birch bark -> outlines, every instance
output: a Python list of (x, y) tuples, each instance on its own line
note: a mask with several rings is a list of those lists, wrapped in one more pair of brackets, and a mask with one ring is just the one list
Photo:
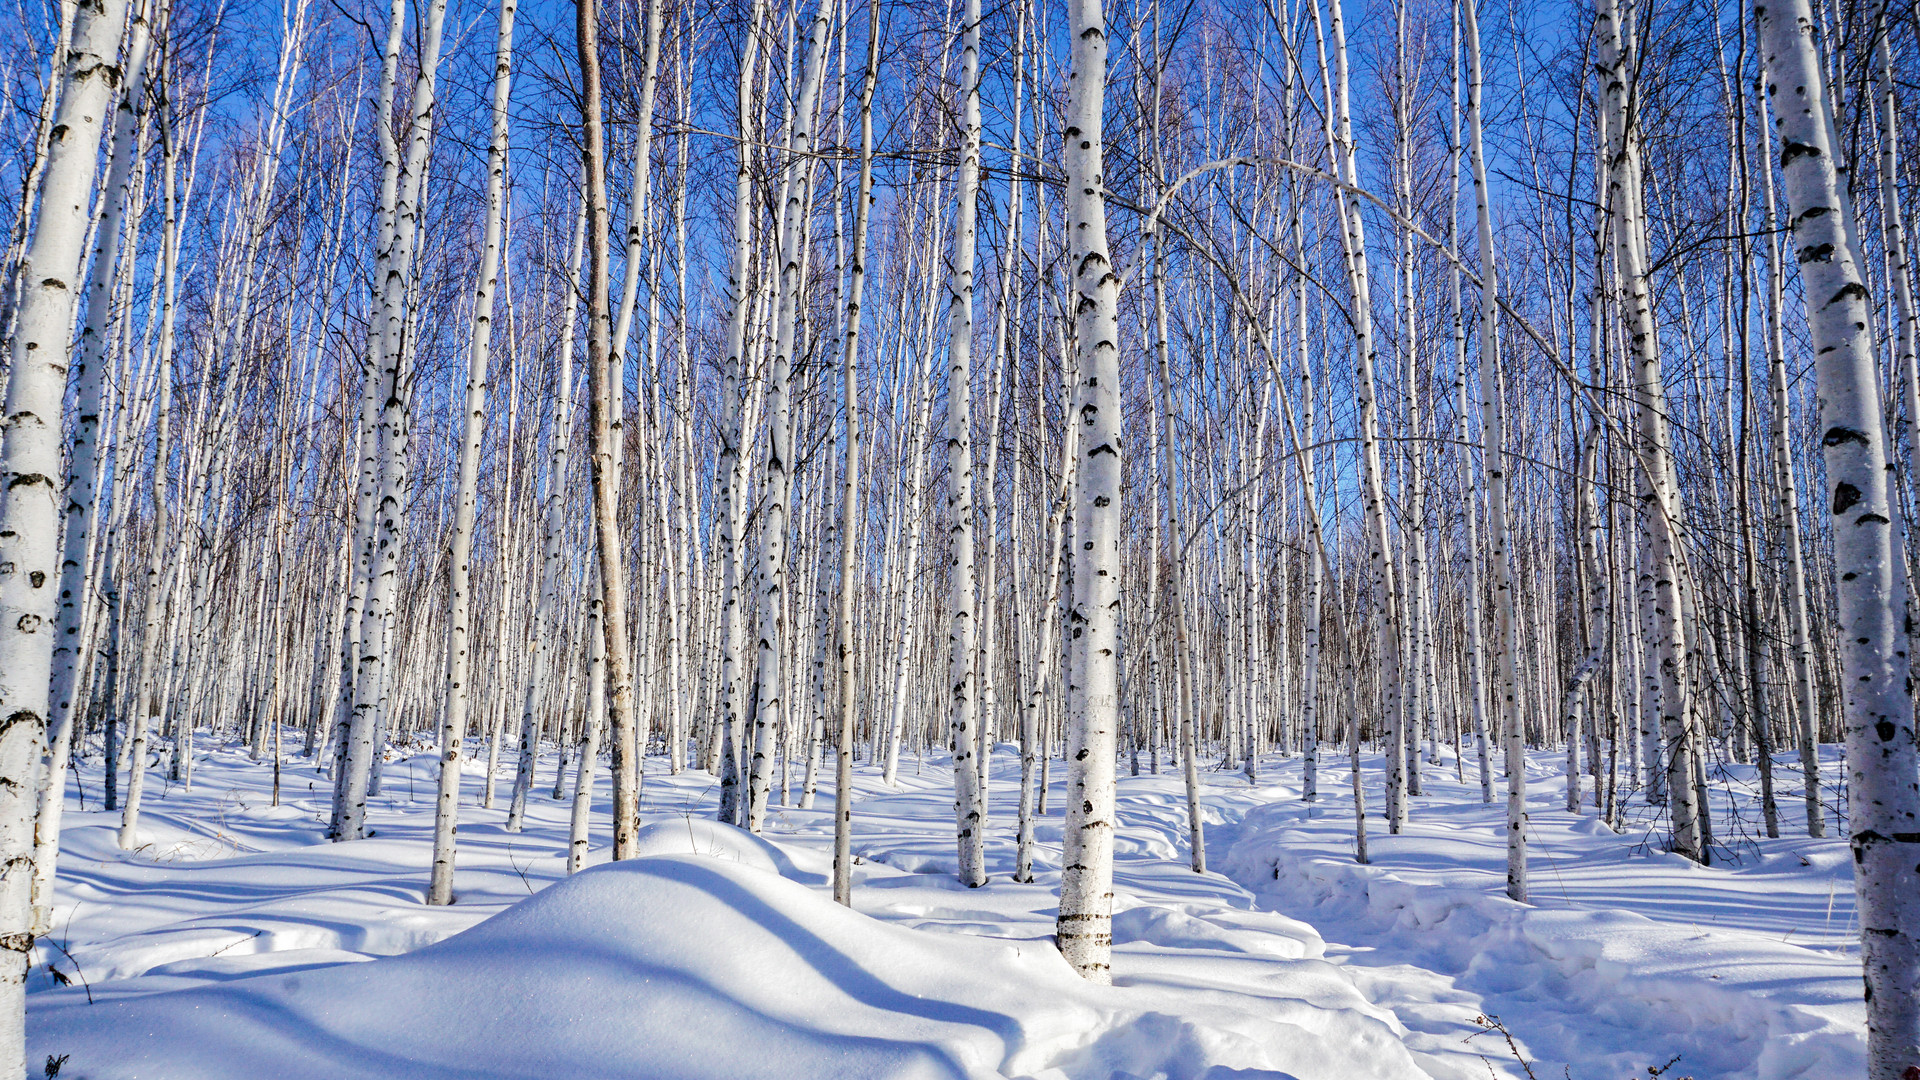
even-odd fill
[(163, 220), (161, 245), (161, 311), (156, 364), (155, 447), (152, 474), (152, 537), (145, 567), (145, 602), (140, 650), (132, 687), (132, 714), (127, 735), (128, 771), (118, 842), (124, 851), (137, 848), (137, 827), (145, 783), (147, 734), (150, 714), (158, 709), (159, 679), (156, 674), (168, 586), (165, 569), (170, 504), (167, 481), (172, 450), (171, 410), (174, 375), (174, 334), (178, 297), (181, 203), (178, 193), (179, 142), (164, 107), (159, 129), (163, 146)]
[(783, 186), (785, 193), (779, 237), (779, 287), (772, 358), (766, 387), (767, 443), (763, 466), (763, 502), (757, 574), (756, 665), (754, 688), (753, 740), (746, 825), (759, 832), (768, 798), (776, 727), (788, 708), (782, 659), (783, 608), (787, 587), (786, 571), (793, 460), (789, 383), (797, 338), (803, 280), (804, 223), (811, 203), (815, 106), (824, 75), (835, 0), (821, 0), (809, 24), (805, 64), (791, 122)]
[(1830, 105), (1807, 0), (1756, 0), (1755, 5), (1796, 254), (1802, 278), (1819, 391), (1821, 440), (1830, 494), (1841, 658), (1845, 669), (1844, 725), (1847, 745), (1849, 816), (1867, 993), (1869, 1080), (1900, 1080), (1920, 1069), (1920, 831), (1920, 783), (1904, 626), (1907, 584), (1894, 538), (1885, 420), (1879, 395), (1870, 307), (1855, 241), (1847, 229), (1846, 191), (1837, 172)]
[(0, 879), (0, 1009), (0, 1077), (25, 1076), (25, 983), (34, 936), (33, 899), (35, 783), (47, 729), (59, 584), (61, 421), (70, 355), (70, 336), (103, 124), (111, 96), (125, 78), (119, 55), (126, 0), (87, 0), (78, 6), (58, 107), (45, 158), (44, 185), (32, 240), (23, 257), (22, 288), (12, 335), (0, 446), (0, 472), (6, 479), (0, 502), (0, 736), (0, 857), (8, 870)]
[[(363, 634), (368, 624), (365, 611), (372, 574), (375, 509), (381, 474), (379, 419), (381, 411), (380, 336), (370, 329), (364, 348), (362, 386), (355, 449), (358, 471), (355, 486), (355, 521), (340, 665), (341, 680), (334, 745), (331, 751), (334, 797), (328, 834), (333, 840), (346, 839), (343, 829), (350, 809), (347, 760), (352, 744), (352, 724)], [(392, 0), (374, 114), (382, 158), (382, 177), (375, 244), (375, 276), (383, 276), (384, 260), (391, 254), (401, 155), (390, 123), (398, 76), (399, 55), (405, 27), (405, 0)]]
[[(1371, 294), (1364, 221), (1358, 204), (1342, 189), (1336, 192), (1336, 205), (1342, 220), (1343, 255), (1352, 297), (1352, 315), (1356, 358), (1355, 389), (1358, 399), (1362, 494), (1366, 516), (1367, 567), (1373, 582), (1373, 616), (1378, 632), (1381, 665), (1382, 711), (1391, 733), (1386, 750), (1388, 761), (1388, 816), (1390, 831), (1397, 832), (1405, 817), (1405, 745), (1401, 694), (1400, 603), (1390, 544), (1381, 450), (1375, 372), (1377, 347), (1372, 327)], [(1330, 0), (1330, 30), (1333, 43), (1335, 101), (1329, 121), (1329, 145), (1338, 178), (1349, 187), (1359, 187), (1352, 124), (1348, 53), (1341, 0)]]
[(79, 356), (66, 378), (78, 384), (75, 425), (67, 462), (63, 537), (47, 738), (40, 765), (34, 825), (34, 933), (43, 935), (48, 929), (74, 717), (93, 582), (89, 576), (101, 497), (111, 501), (111, 486), (103, 495), (95, 479), (101, 472), (99, 426), (108, 365), (109, 334), (124, 234), (131, 228), (125, 220), (133, 197), (134, 171), (143, 142), (147, 86), (145, 67), (152, 39), (145, 4), (131, 13), (124, 75), (116, 88), (111, 160), (102, 190), (103, 212), (97, 229), (87, 294), (87, 316), (79, 341)]
[(860, 97), (860, 164), (841, 362), (843, 407), (845, 411), (844, 460), (838, 533), (840, 542), (836, 610), (837, 725), (835, 787), (833, 886), (835, 901), (851, 907), (853, 763), (856, 681), (854, 645), (853, 600), (856, 584), (857, 525), (859, 521), (859, 457), (860, 435), (857, 361), (868, 250), (868, 228), (872, 202), (874, 135), (872, 108), (879, 63), (880, 0), (869, 0), (866, 70)]
[(764, 0), (755, 0), (743, 34), (736, 100), (741, 129), (736, 146), (733, 245), (728, 282), (729, 315), (721, 396), (720, 441), (716, 471), (720, 486), (716, 509), (722, 578), (720, 679), (722, 700), (721, 735), (717, 747), (721, 761), (719, 820), (744, 825), (743, 715), (741, 697), (744, 612), (741, 601), (744, 482), (741, 448), (747, 429), (740, 385), (746, 360), (748, 325), (753, 304), (750, 289), (754, 210), (753, 139), (748, 136), (754, 101), (753, 70), (757, 60)]
[[(368, 571), (369, 575), (344, 765), (336, 839), (359, 839), (364, 833), (365, 805), (383, 734), (389, 726), (387, 692), (389, 659), (386, 650), (397, 584), (405, 513), (414, 345), (408, 340), (415, 313), (409, 301), (425, 176), (431, 146), (436, 81), (446, 6), (445, 0), (432, 0), (422, 29), (419, 50), (419, 71), (409, 112), (407, 148), (397, 174), (390, 235), (381, 237), (388, 250), (377, 258), (380, 273), (378, 318), (371, 332), (377, 335), (377, 365), (368, 375), (379, 380), (381, 400), (378, 441), (381, 460)], [(401, 20), (403, 4), (395, 4), (395, 19)]]
[(1699, 862), (1703, 857), (1698, 809), (1692, 779), (1695, 748), (1689, 719), (1692, 710), (1686, 668), (1687, 647), (1683, 613), (1687, 600), (1680, 548), (1678, 488), (1672, 459), (1667, 400), (1649, 283), (1641, 187), (1642, 174), (1638, 135), (1631, 122), (1635, 112), (1634, 60), (1615, 0), (1597, 0), (1596, 11), (1597, 64), (1602, 83), (1603, 106), (1607, 111), (1609, 171), (1606, 198), (1612, 213), (1611, 232), (1622, 309), (1635, 367), (1634, 395), (1640, 439), (1640, 469), (1647, 494), (1645, 514), (1648, 536), (1642, 605), (1652, 638), (1654, 663), (1649, 682), (1657, 681), (1657, 704), (1667, 757), (1666, 783), (1674, 851)]
[(947, 267), (948, 315), (948, 366), (947, 437), (949, 544), (948, 607), (949, 611), (949, 740), (952, 756), (959, 881), (971, 888), (985, 884), (983, 806), (979, 771), (974, 692), (976, 680), (974, 525), (971, 428), (971, 365), (977, 208), (981, 149), (979, 66), (981, 8), (979, 0), (964, 0), (961, 29), (961, 140), (955, 227)]
[(1102, 124), (1108, 50), (1102, 0), (1075, 0), (1070, 6), (1072, 59), (1064, 157), (1075, 319), (1075, 346), (1079, 362), (1076, 409), (1070, 423), (1081, 431), (1074, 522), (1075, 535), (1068, 752), (1067, 808), (1056, 941), (1069, 964), (1090, 982), (1110, 983), (1110, 967), (1120, 600), (1121, 460), (1121, 406), (1118, 337), (1119, 282), (1108, 254), (1105, 217)]
[[(1773, 503), (1787, 570), (1785, 588), (1789, 623), (1789, 645), (1794, 677), (1795, 730), (1802, 772), (1803, 794), (1809, 838), (1825, 837), (1824, 811), (1820, 799), (1820, 770), (1818, 754), (1817, 694), (1804, 553), (1799, 520), (1799, 496), (1793, 456), (1791, 393), (1784, 338), (1784, 257), (1779, 240), (1780, 225), (1773, 167), (1762, 168), (1767, 226), (1766, 341), (1768, 352)], [(1767, 158), (1771, 159), (1771, 137), (1764, 122), (1760, 125)], [(1763, 92), (1760, 103), (1764, 120), (1767, 105)]]
[[(600, 582), (607, 661), (608, 737), (618, 747), (633, 739), (634, 708), (623, 540), (618, 525), (619, 478), (615, 466), (612, 419), (617, 407), (609, 309), (607, 203), (596, 0), (577, 0), (575, 29), (581, 78), (581, 104), (587, 215), (587, 305), (592, 517)], [(613, 859), (626, 859), (636, 854), (638, 754), (627, 754), (616, 759), (613, 775)]]
[(1515, 698), (1517, 641), (1508, 500), (1504, 394), (1499, 372), (1498, 287), (1494, 256), (1490, 198), (1483, 140), (1482, 79), (1476, 0), (1465, 0), (1463, 6), (1469, 75), (1467, 112), (1470, 168), (1474, 187), (1481, 282), (1480, 369), (1483, 470), (1488, 491), (1488, 521), (1494, 593), (1496, 687), (1494, 718), (1502, 732), (1507, 779), (1507, 895), (1516, 901), (1527, 902), (1524, 724)]
[(1153, 253), (1154, 353), (1160, 424), (1159, 447), (1162, 455), (1163, 513), (1169, 550), (1166, 568), (1155, 567), (1155, 574), (1164, 579), (1175, 641), (1176, 701), (1178, 736), (1186, 800), (1190, 866), (1195, 873), (1206, 872), (1204, 825), (1199, 803), (1193, 650), (1184, 596), (1188, 545), (1177, 525), (1177, 475), (1173, 453), (1173, 403), (1163, 249), (1156, 234)]
[(449, 554), (448, 665), (440, 737), (440, 768), (436, 798), (434, 851), (427, 903), (443, 906), (452, 902), (458, 810), (471, 681), (470, 630), (470, 568), (481, 444), (485, 429), (488, 368), (496, 292), (500, 270), (509, 136), (508, 108), (511, 88), (512, 40), (516, 0), (501, 0), (497, 24), (485, 222), (483, 230), (480, 274), (472, 314), (467, 383), (452, 542)]

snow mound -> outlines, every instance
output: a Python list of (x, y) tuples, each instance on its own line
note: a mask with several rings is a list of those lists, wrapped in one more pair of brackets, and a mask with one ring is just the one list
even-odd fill
[[(1258, 1077), (1264, 1080), (1397, 1080), (1422, 1076), (1391, 1028), (1349, 985), (1313, 960), (1288, 975), (1314, 1003), (1262, 1012), (1206, 1008), (1161, 991), (1089, 985), (1076, 977), (1050, 945), (927, 932), (876, 921), (759, 865), (742, 844), (732, 858), (672, 853), (598, 867), (561, 882), (464, 932), (404, 956), (232, 978), (215, 984), (88, 1004), (75, 992), (36, 995), (29, 1060), (71, 1055), (62, 1075), (90, 1080), (309, 1080), (505, 1080), (509, 1078), (900, 1078), (1090, 1080), (1129, 1076), (1184, 1080)], [(649, 842), (667, 845), (680, 824), (667, 823)], [(1294, 964), (1262, 958), (1282, 974)]]
[(1113, 918), (1113, 940), (1116, 945), (1140, 942), (1171, 948), (1205, 949), (1270, 956), (1288, 960), (1325, 956), (1324, 943), (1312, 929), (1278, 914), (1254, 912), (1209, 912), (1196, 915), (1159, 906), (1143, 905), (1116, 912)]
[(689, 815), (682, 820), (657, 821), (641, 826), (635, 836), (635, 857), (667, 855), (697, 855), (735, 863), (776, 874), (780, 872), (770, 844), (748, 832), (728, 824)]

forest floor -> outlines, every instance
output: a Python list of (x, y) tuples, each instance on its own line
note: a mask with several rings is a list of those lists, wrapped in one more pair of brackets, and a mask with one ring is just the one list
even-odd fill
[[(942, 760), (905, 758), (895, 788), (864, 764), (857, 769), (855, 912), (830, 902), (831, 770), (812, 809), (772, 806), (763, 839), (711, 823), (718, 785), (702, 771), (672, 776), (650, 759), (642, 808), (644, 858), (565, 878), (568, 802), (551, 799), (555, 756), (542, 758), (524, 832), (504, 831), (512, 761), (503, 762), (495, 809), (479, 809), (480, 773), (466, 775), (455, 905), (424, 906), (437, 761), (430, 753), (389, 762), (366, 841), (323, 842), (327, 782), (302, 761), (283, 769), (284, 806), (269, 805), (271, 770), (235, 748), (203, 748), (191, 793), (151, 775), (139, 851), (116, 848), (117, 816), (68, 806), (53, 932), (38, 948), (30, 984), (30, 1061), (61, 1060), (61, 1080), (181, 1080), (993, 1077), (1251, 1080), (1723, 1078), (1849, 1080), (1865, 1071), (1851, 873), (1843, 839), (1807, 840), (1796, 770), (1780, 766), (1782, 840), (1759, 839), (1750, 768), (1731, 766), (1716, 778), (1717, 865), (1701, 868), (1659, 850), (1659, 809), (1632, 802), (1624, 835), (1564, 810), (1563, 759), (1543, 751), (1529, 761), (1531, 908), (1505, 899), (1503, 783), (1485, 805), (1472, 766), (1426, 765), (1409, 828), (1391, 837), (1379, 815), (1378, 757), (1366, 758), (1370, 866), (1354, 864), (1350, 778), (1343, 759), (1322, 761), (1318, 806), (1300, 801), (1300, 758), (1263, 757), (1256, 782), (1220, 769), (1202, 773), (1210, 874), (1188, 869), (1184, 794), (1177, 769), (1120, 777), (1112, 988), (1081, 983), (1051, 947), (1064, 771), (1055, 763), (1033, 884), (1012, 883), (1015, 755), (1006, 745), (993, 755), (987, 887), (966, 891), (954, 879), (950, 776)], [(595, 863), (607, 860), (605, 775), (595, 813)], [(97, 757), (79, 771), (90, 809), (101, 787)]]

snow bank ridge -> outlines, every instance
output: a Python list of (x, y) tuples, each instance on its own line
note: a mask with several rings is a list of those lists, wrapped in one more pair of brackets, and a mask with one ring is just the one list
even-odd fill
[[(1221, 862), (1221, 869), (1283, 909), (1324, 907), (1418, 941), (1428, 967), (1452, 973), (1462, 985), (1549, 1002), (1671, 1038), (1669, 1043), (1645, 1047), (1647, 1055), (1683, 1054), (1681, 1072), (1739, 1080), (1817, 1080), (1864, 1075), (1866, 1055), (1855, 1005), (1822, 999), (1793, 1001), (1793, 975), (1832, 964), (1832, 957), (1755, 935), (1659, 923), (1632, 912), (1527, 906), (1485, 890), (1407, 881), (1386, 870), (1329, 856), (1297, 828), (1299, 807), (1277, 804), (1250, 810), (1239, 839)], [(1508, 1017), (1516, 1036), (1545, 1056), (1580, 1062), (1579, 1033), (1548, 1023), (1530, 1029), (1525, 1018)]]

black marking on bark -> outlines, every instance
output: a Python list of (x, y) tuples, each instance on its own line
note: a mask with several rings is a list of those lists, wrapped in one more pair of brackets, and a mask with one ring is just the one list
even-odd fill
[(1803, 156), (1818, 158), (1821, 154), (1820, 149), (1815, 146), (1790, 140), (1783, 140), (1783, 145), (1780, 157), (1781, 166), (1783, 170), (1797, 158)]
[(1836, 515), (1843, 513), (1861, 501), (1862, 494), (1857, 487), (1845, 482), (1840, 482), (1835, 486), (1831, 512)]
[(43, 718), (36, 712), (30, 709), (21, 708), (8, 715), (0, 724), (0, 737), (4, 737), (7, 732), (15, 725), (21, 723), (39, 724), (43, 722)]

